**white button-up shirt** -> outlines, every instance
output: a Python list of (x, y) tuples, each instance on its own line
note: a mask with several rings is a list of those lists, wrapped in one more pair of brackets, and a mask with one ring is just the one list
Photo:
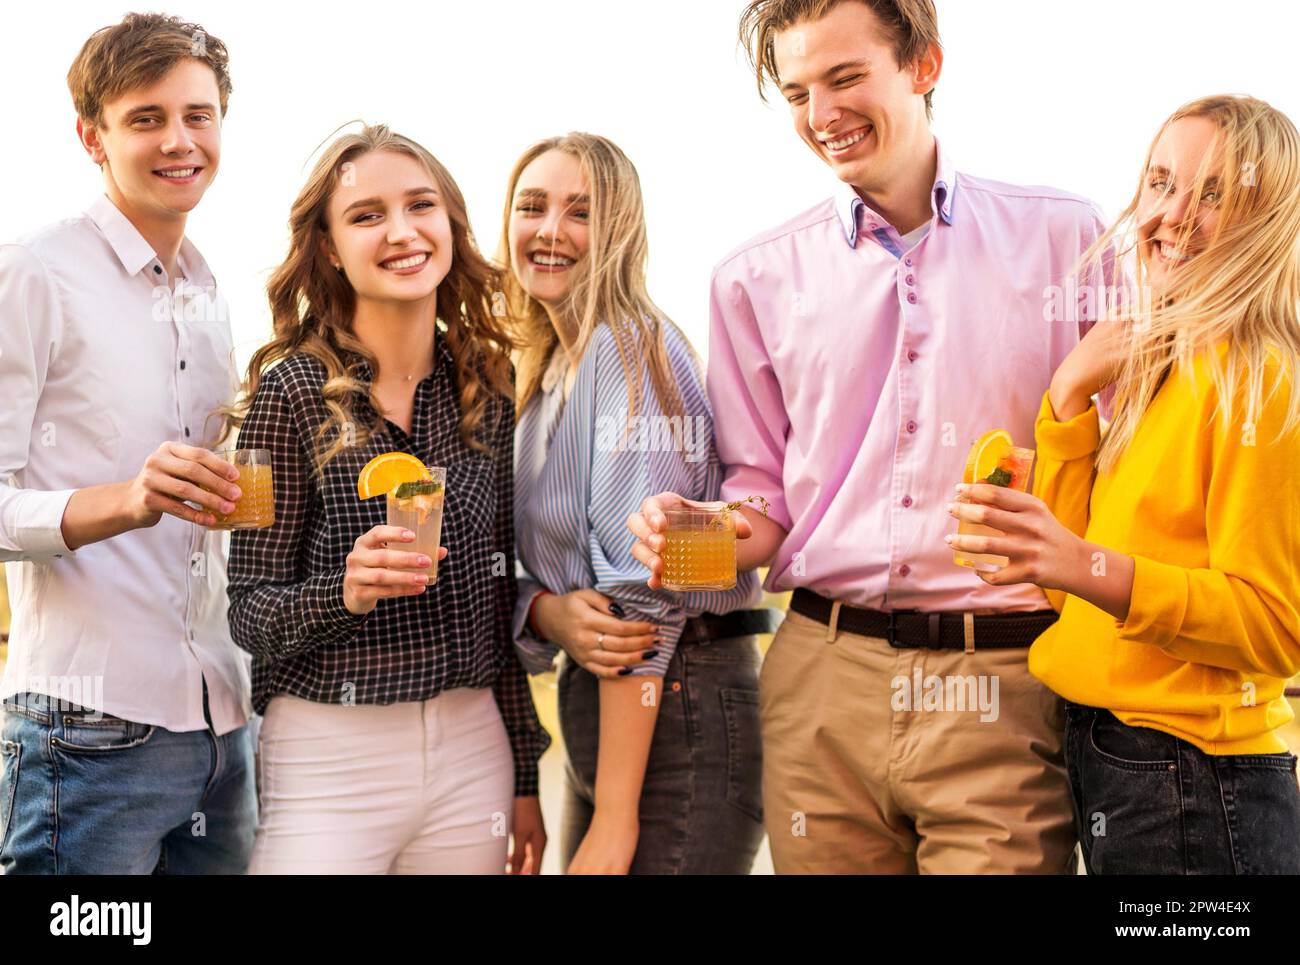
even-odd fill
[(244, 725), (250, 714), (247, 657), (232, 644), (226, 616), (226, 554), (229, 537), (165, 514), (158, 524), (69, 551), (60, 532), (64, 510), (75, 489), (131, 479), (164, 440), (211, 446), (220, 424), (212, 410), (231, 399), (238, 383), (227, 311), (207, 264), (188, 240), (182, 244), (172, 287), (152, 247), (107, 197), (101, 196), (82, 216), (59, 222), (0, 250), (0, 556), (5, 565), (12, 613), (9, 653), (0, 698), (26, 691), (48, 694), (124, 718), (177, 731), (204, 730), (203, 681), (207, 683), (213, 727), (221, 735)]

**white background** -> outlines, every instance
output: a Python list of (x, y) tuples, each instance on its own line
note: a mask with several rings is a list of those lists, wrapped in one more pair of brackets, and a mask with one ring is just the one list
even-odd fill
[[(426, 145), (447, 164), (466, 196), (483, 251), (495, 253), (508, 172), (518, 154), (534, 139), (576, 129), (609, 135), (638, 166), (648, 207), (651, 295), (707, 353), (707, 285), (711, 266), (738, 244), (825, 198), (834, 179), (795, 135), (782, 100), (764, 106), (734, 41), (741, 0), (574, 0), (543, 4), (505, 0), (356, 3), (223, 3), (178, 0), (140, 5), (196, 20), (231, 50), (233, 88), (218, 179), (191, 219), (189, 234), (210, 261), (230, 303), (240, 365), (270, 333), (264, 279), (285, 254), (287, 214), (317, 146), (348, 119), (382, 122)], [(1006, 181), (1049, 184), (1092, 197), (1112, 216), (1133, 191), (1145, 149), (1159, 122), (1181, 103), (1207, 93), (1242, 92), (1262, 97), (1300, 121), (1295, 31), (1300, 15), (1291, 0), (1087, 0), (938, 0), (946, 60), (935, 98), (935, 129), (961, 170)], [(116, 4), (60, 1), (59, 6), (8, 5), (0, 24), (0, 241), (83, 209), (101, 188), (100, 175), (77, 144), (65, 72), (87, 35), (131, 9)]]

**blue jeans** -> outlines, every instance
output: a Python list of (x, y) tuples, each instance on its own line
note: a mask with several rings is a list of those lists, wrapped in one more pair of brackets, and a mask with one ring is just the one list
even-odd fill
[(1300, 874), (1300, 792), (1296, 777), (1297, 756), (1289, 754), (1208, 755), (1191, 743), (1151, 728), (1126, 725), (1107, 710), (1066, 703), (1065, 755), (1072, 789), (1076, 823), (1088, 874)]
[[(762, 839), (761, 739), (758, 709), (758, 674), (760, 659), (755, 636), (679, 644), (667, 669), (639, 805), (640, 830), (630, 874), (748, 874)], [(567, 867), (593, 819), (599, 726), (598, 679), (564, 655), (558, 677), (558, 714), (567, 752), (566, 793), (561, 841), (563, 866)]]
[(177, 874), (244, 873), (249, 862), (256, 823), (256, 807), (251, 746), (248, 725), (218, 737), (209, 729), (182, 733), (65, 705), (46, 695), (23, 693), (5, 700), (0, 745), (0, 869), (6, 874)]

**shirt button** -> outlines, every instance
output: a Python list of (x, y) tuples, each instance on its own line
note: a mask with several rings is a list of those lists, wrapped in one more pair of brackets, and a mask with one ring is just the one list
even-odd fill
[(162, 270), (160, 266), (156, 265), (155, 264), (154, 269), (155, 274), (161, 274)]
[(186, 361), (182, 359), (179, 364), (179, 368), (183, 371), (186, 367)]
[(909, 433), (915, 433), (917, 426), (914, 421), (909, 420), (906, 425), (906, 428)]
[(909, 257), (905, 259), (905, 264), (908, 268), (913, 266), (913, 260)]
[(913, 292), (909, 292), (907, 296), (907, 301), (912, 304), (917, 304), (917, 295)]
[(190, 431), (189, 427), (185, 427), (184, 430), (184, 435), (188, 438), (190, 435)]
[(902, 500), (902, 505), (906, 508), (910, 508), (913, 503), (912, 497), (909, 495), (905, 495)]
[(905, 281), (909, 286), (914, 285), (914, 276), (911, 274), (907, 274)]
[(909, 362), (915, 362), (918, 357), (918, 353), (914, 350), (909, 350), (907, 354), (907, 358)]
[(899, 569), (899, 575), (905, 577), (910, 574), (910, 567), (906, 564), (902, 564)]

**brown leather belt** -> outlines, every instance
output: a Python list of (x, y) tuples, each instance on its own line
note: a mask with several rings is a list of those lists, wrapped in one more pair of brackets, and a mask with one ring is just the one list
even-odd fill
[(734, 611), (724, 614), (703, 613), (696, 617), (687, 619), (679, 643), (709, 642), (733, 637), (772, 633), (778, 628), (781, 614), (779, 610), (766, 608)]
[[(841, 604), (836, 628), (859, 635), (883, 638), (894, 648), (965, 649), (964, 613), (960, 611), (926, 613), (906, 610), (878, 611)], [(976, 649), (1006, 649), (1027, 647), (1059, 618), (1055, 610), (1036, 611), (974, 616), (973, 623)], [(829, 626), (834, 602), (807, 589), (799, 587), (792, 595), (790, 610)]]

